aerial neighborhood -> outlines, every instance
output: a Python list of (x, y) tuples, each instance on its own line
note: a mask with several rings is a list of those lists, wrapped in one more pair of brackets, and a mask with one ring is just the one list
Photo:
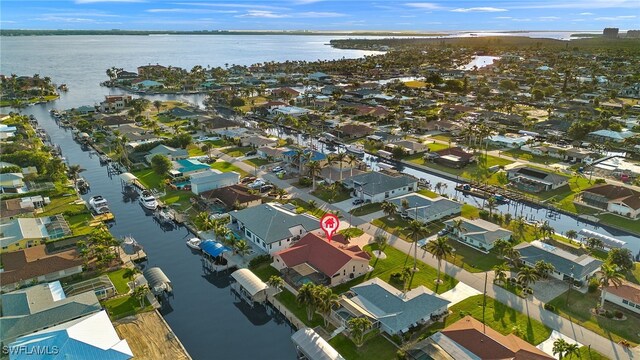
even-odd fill
[[(161, 358), (190, 359), (191, 341), (172, 329), (171, 307), (192, 292), (228, 289), (209, 303), (231, 302), (255, 324), (276, 313), (292, 330), (288, 336), (301, 359), (601, 359), (640, 356), (640, 140), (640, 45), (602, 38), (562, 41), (509, 36), (480, 38), (330, 40), (334, 48), (378, 50), (377, 55), (327, 61), (288, 61), (211, 67), (195, 63), (191, 69), (153, 62), (130, 68), (111, 67), (99, 73), (109, 91), (80, 106), (61, 108), (55, 102), (44, 112), (28, 112), (59, 96), (49, 76), (0, 75), (4, 109), (0, 126), (0, 240), (2, 305), (0, 325), (2, 347), (13, 349), (53, 346), (67, 358), (83, 353), (98, 359)], [(336, 234), (328, 237), (319, 219), (333, 214), (340, 224)], [(186, 270), (199, 284), (192, 290), (182, 279)], [(16, 349), (9, 359), (28, 359)]]

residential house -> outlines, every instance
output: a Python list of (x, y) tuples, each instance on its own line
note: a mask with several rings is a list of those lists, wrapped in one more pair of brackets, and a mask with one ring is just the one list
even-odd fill
[(375, 202), (381, 202), (387, 199), (410, 193), (417, 190), (417, 179), (403, 174), (393, 176), (378, 172), (368, 172), (350, 177), (344, 180), (344, 185), (348, 188), (353, 190), (356, 197), (366, 201)]
[[(461, 213), (462, 204), (443, 197), (440, 197), (433, 199), (417, 193), (412, 193), (399, 196), (389, 200), (388, 201), (396, 205), (399, 212), (401, 212), (403, 216), (426, 223), (428, 223)], [(401, 205), (405, 199), (408, 203), (408, 208), (404, 209)]]
[(0, 193), (21, 193), (27, 190), (25, 186), (24, 179), (24, 175), (21, 173), (2, 173), (0, 176)]
[(345, 326), (348, 318), (367, 317), (374, 323), (373, 327), (390, 335), (404, 334), (414, 327), (430, 323), (448, 313), (447, 307), (450, 302), (432, 291), (421, 285), (405, 293), (397, 289), (378, 278), (374, 278), (351, 288), (350, 292), (340, 298), (340, 307), (331, 311), (333, 318), (339, 321)]
[(262, 202), (262, 197), (248, 192), (250, 190), (243, 185), (235, 184), (230, 186), (204, 191), (199, 193), (200, 198), (208, 204), (212, 205), (216, 203), (222, 203), (228, 209), (232, 209), (236, 207), (243, 208), (260, 205)]
[(126, 106), (133, 98), (129, 95), (106, 95), (105, 100), (101, 102), (99, 106), (101, 112), (109, 112), (122, 111)]
[(152, 80), (138, 80), (140, 79), (132, 81), (132, 87), (141, 90), (155, 88), (163, 88), (164, 86), (162, 82), (160, 82)]
[(35, 196), (19, 198), (4, 200), (0, 202), (0, 216), (3, 218), (11, 218), (19, 215), (26, 214), (33, 214), (36, 209), (42, 209), (46, 204), (50, 203), (50, 199), (48, 197), (44, 197), (40, 195)]
[(210, 165), (203, 163), (198, 160), (192, 159), (183, 159), (179, 160), (173, 161), (172, 162), (173, 169), (168, 172), (173, 178), (185, 176), (190, 176), (197, 173), (207, 171), (211, 169)]
[(610, 184), (600, 184), (584, 190), (580, 196), (580, 201), (586, 205), (607, 211), (613, 213), (636, 219), (640, 217), (640, 192), (629, 187)]
[(168, 115), (169, 114), (177, 118), (186, 119), (192, 119), (197, 117), (198, 115), (196, 112), (179, 107), (175, 107), (168, 111)]
[(495, 359), (526, 360), (551, 360), (556, 359), (538, 348), (513, 334), (503, 335), (470, 315), (468, 315), (417, 344), (407, 351), (412, 359), (464, 360)]
[(473, 153), (468, 152), (459, 147), (451, 147), (426, 154), (425, 156), (431, 159), (435, 162), (442, 165), (449, 167), (456, 168), (462, 168), (469, 164), (469, 163), (473, 161), (474, 157)]
[(62, 238), (71, 235), (71, 231), (62, 213), (53, 216), (36, 218), (17, 218), (0, 223), (0, 254), (8, 252), (32, 247), (43, 243), (48, 240), (53, 240)]
[(156, 155), (162, 155), (166, 156), (169, 160), (174, 161), (178, 160), (185, 159), (189, 156), (187, 149), (175, 148), (161, 144), (148, 151), (150, 152), (145, 157), (146, 162), (150, 164), (152, 158)]
[(327, 81), (331, 79), (331, 76), (325, 73), (321, 72), (317, 72), (310, 74), (308, 77), (309, 80), (321, 82)]
[(274, 203), (269, 203), (263, 205), (252, 207), (246, 209), (233, 211), (229, 213), (231, 220), (231, 228), (241, 234), (269, 254), (288, 248), (292, 243), (298, 240), (309, 232), (314, 231), (319, 229), (319, 219), (306, 214), (297, 214), (293, 205), (282, 205)]
[(257, 135), (245, 137), (241, 139), (241, 146), (249, 146), (257, 148), (265, 146), (269, 146), (274, 147), (278, 145), (278, 138), (269, 138), (264, 136)]
[(511, 185), (516, 187), (521, 190), (528, 192), (536, 193), (558, 189), (559, 188), (568, 185), (569, 177), (526, 166), (520, 166), (507, 170), (507, 177), (509, 180)]
[(429, 150), (428, 146), (425, 145), (419, 142), (408, 140), (400, 140), (385, 145), (385, 150), (392, 152), (394, 148), (398, 147), (402, 149), (407, 155), (411, 155), (423, 152)]
[(359, 124), (347, 124), (340, 127), (336, 130), (341, 138), (353, 139), (367, 136), (373, 133), (373, 129), (365, 125)]
[(296, 287), (303, 285), (302, 279), (310, 279), (316, 283), (333, 287), (363, 275), (369, 271), (369, 265), (370, 255), (356, 245), (350, 245), (344, 242), (342, 235), (335, 235), (330, 242), (313, 233), (308, 233), (289, 248), (273, 253), (272, 266), (281, 272), (286, 280)]
[(341, 181), (351, 176), (354, 176), (366, 173), (365, 171), (345, 166), (340, 170), (339, 166), (331, 165), (333, 166), (324, 166), (321, 170), (319, 176), (326, 184), (332, 184), (336, 182)]
[(310, 110), (308, 109), (303, 108), (294, 106), (287, 106), (285, 107), (280, 107), (273, 110), (272, 113), (277, 115), (280, 114), (280, 115), (298, 117), (310, 113)]
[(491, 145), (502, 147), (515, 148), (519, 148), (526, 144), (529, 141), (534, 139), (532, 136), (520, 134), (506, 134), (504, 135), (493, 135), (486, 138), (485, 140)]
[(11, 356), (11, 360), (25, 360), (32, 359), (34, 354), (47, 348), (56, 350), (56, 358), (62, 358), (67, 359), (76, 358), (126, 360), (133, 358), (133, 354), (126, 339), (120, 339), (105, 310), (43, 330), (19, 338), (9, 345), (9, 351), (17, 355)]
[(150, 64), (146, 65), (137, 67), (137, 73), (138, 73), (140, 77), (146, 77), (153, 76), (157, 74), (162, 73), (166, 68), (166, 67), (158, 64), (152, 65), (153, 64)]
[(76, 112), (82, 114), (91, 114), (96, 113), (97, 110), (95, 106), (94, 106), (82, 105), (84, 106), (80, 106), (75, 109)]
[(587, 138), (592, 140), (595, 142), (599, 142), (603, 143), (609, 141), (620, 143), (626, 139), (638, 135), (637, 133), (630, 131), (621, 131), (621, 132), (603, 129), (604, 130), (599, 130), (591, 132), (587, 135)]
[(636, 313), (640, 315), (640, 286), (624, 280), (621, 285), (616, 286), (612, 285), (607, 286), (601, 293), (605, 300)]
[[(511, 239), (512, 232), (503, 228), (498, 225), (482, 219), (475, 219), (471, 220), (463, 217), (459, 217), (444, 222), (447, 228), (450, 232), (450, 238), (486, 253), (493, 248), (494, 244), (497, 240), (503, 240), (507, 241)], [(461, 226), (457, 229), (455, 225), (457, 221), (461, 221)]]
[(293, 99), (300, 95), (300, 92), (294, 89), (288, 87), (285, 87), (281, 88), (275, 89), (271, 91), (271, 97), (275, 99), (281, 99), (288, 100)]
[(276, 148), (268, 146), (264, 146), (257, 149), (257, 154), (260, 158), (275, 161), (279, 161), (283, 160), (285, 152), (289, 150), (285, 148)]
[(268, 113), (273, 113), (273, 111), (280, 108), (287, 107), (290, 105), (286, 103), (281, 101), (270, 101), (266, 103), (265, 103), (259, 106), (267, 110)]
[(136, 79), (139, 75), (135, 72), (132, 72), (124, 70), (117, 71), (115, 80), (119, 82), (123, 81)]
[[(323, 161), (327, 159), (326, 155), (320, 152), (314, 150), (304, 149), (303, 152), (305, 161), (303, 163), (307, 161)], [(299, 159), (296, 159), (297, 151), (293, 149), (283, 152), (283, 159), (285, 163), (289, 164), (297, 169), (299, 165), (298, 166)]]
[(7, 345), (22, 336), (70, 321), (103, 310), (93, 290), (70, 296), (66, 295), (59, 280), (53, 282), (40, 284), (6, 293), (1, 296), (2, 302), (2, 313), (0, 317), (0, 339), (3, 345)]
[(20, 287), (34, 282), (51, 281), (76, 274), (81, 273), (84, 261), (79, 255), (76, 249), (72, 249), (54, 253), (46, 251), (46, 245), (41, 245), (33, 247), (3, 254), (2, 259), (3, 268), (1, 289), (4, 291), (10, 291)]
[(4, 124), (0, 124), (0, 140), (6, 140), (6, 139), (14, 137), (17, 130), (17, 126), (11, 126)]
[(191, 190), (194, 194), (198, 195), (206, 191), (222, 188), (238, 184), (240, 178), (240, 174), (236, 172), (222, 172), (216, 169), (207, 168), (203, 171), (191, 174), (190, 177)]
[(640, 98), (640, 83), (636, 83), (624, 88), (620, 90), (620, 97), (633, 98)]
[(554, 266), (554, 271), (549, 274), (558, 280), (567, 280), (571, 279), (582, 282), (584, 284), (599, 270), (603, 262), (588, 255), (589, 254), (576, 255), (548, 244), (536, 240), (529, 243), (525, 242), (519, 244), (513, 247), (520, 253), (520, 260), (527, 266), (534, 267), (536, 262), (542, 260)]

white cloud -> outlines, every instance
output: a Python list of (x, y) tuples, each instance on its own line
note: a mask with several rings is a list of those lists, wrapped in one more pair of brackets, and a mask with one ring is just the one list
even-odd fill
[(250, 10), (246, 13), (241, 15), (237, 15), (236, 17), (263, 18), (273, 19), (280, 18), (330, 18), (341, 17), (346, 16), (346, 14), (335, 12), (311, 12), (289, 13), (285, 13), (263, 10)]
[(294, 17), (315, 18), (322, 18), (341, 17), (346, 16), (346, 14), (335, 12), (301, 12), (303, 13), (299, 13), (293, 14)]
[(287, 14), (277, 13), (276, 13), (272, 11), (260, 10), (249, 10), (246, 14), (238, 15), (237, 17), (263, 18), (286, 18), (291, 16)]
[(602, 17), (598, 17), (594, 19), (596, 20), (612, 21), (619, 20), (625, 20), (634, 19), (638, 16), (632, 15), (629, 15), (625, 16), (616, 16)]
[(515, 9), (573, 9), (593, 9), (616, 8), (637, 8), (638, 4), (637, 0), (597, 0), (581, 1), (577, 0), (565, 1), (552, 1), (545, 2), (541, 1), (532, 2), (510, 7), (510, 8)]
[(303, 5), (310, 4), (322, 1), (324, 0), (292, 0), (292, 3), (296, 5)]
[(32, 19), (31, 20), (48, 22), (69, 23), (81, 23), (88, 24), (86, 23), (97, 24), (121, 24), (121, 22), (102, 21), (91, 18), (84, 17), (64, 16), (52, 16), (47, 15)]
[(508, 19), (512, 19), (512, 17), (508, 16), (497, 16), (499, 17), (494, 17), (494, 19), (500, 19), (504, 20)]
[(439, 5), (435, 3), (421, 2), (412, 2), (410, 3), (405, 3), (405, 5), (409, 7), (427, 10), (436, 10), (441, 9), (443, 8)]
[(75, 0), (76, 5), (77, 4), (84, 4), (103, 3), (137, 3), (146, 2), (146, 0)]
[(507, 9), (491, 7), (473, 7), (469, 8), (459, 8), (451, 10), (453, 12), (467, 13), (468, 12), (504, 12), (508, 11)]
[(551, 16), (545, 16), (537, 18), (542, 21), (553, 21), (561, 19), (559, 18), (561, 17)]
[(212, 9), (194, 8), (188, 9), (190, 8), (155, 8), (151, 9), (147, 9), (146, 12), (153, 13), (176, 13), (195, 14), (218, 13), (238, 13), (238, 10), (220, 10)]
[(593, 13), (587, 12), (583, 12), (578, 15), (586, 16), (593, 15), (595, 14)]
[(214, 7), (232, 8), (247, 9), (254, 9), (277, 10), (290, 10), (285, 7), (274, 6), (268, 5), (240, 4), (230, 3), (214, 3), (192, 2), (177, 2), (176, 5), (186, 5), (195, 6)]

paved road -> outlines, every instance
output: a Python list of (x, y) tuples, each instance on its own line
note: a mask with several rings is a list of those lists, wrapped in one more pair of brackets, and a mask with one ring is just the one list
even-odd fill
[[(492, 298), (517, 310), (533, 319), (538, 320), (550, 328), (570, 337), (583, 344), (590, 345), (593, 349), (606, 356), (613, 359), (640, 359), (640, 346), (633, 349), (627, 349), (604, 337), (593, 332), (543, 308), (543, 304), (531, 296), (527, 299), (523, 299), (493, 284), (493, 272), (472, 273), (443, 260), (443, 271), (447, 274), (481, 292), (484, 292), (485, 274), (487, 278), (487, 295)], [(259, 171), (257, 175), (279, 187), (286, 189), (292, 196), (307, 201), (314, 200), (322, 209), (334, 211), (341, 210), (319, 199), (305, 191), (292, 186), (289, 182), (279, 179), (271, 173)], [(379, 234), (386, 235), (389, 239), (389, 244), (404, 252), (414, 254), (411, 244), (357, 217), (351, 217), (352, 226), (357, 226), (372, 236)], [(214, 149), (214, 154), (218, 154), (221, 159), (232, 163), (236, 166), (250, 173), (254, 173), (254, 167), (218, 151)], [(437, 260), (421, 248), (418, 252), (418, 259), (437, 269)], [(342, 216), (350, 217), (347, 213)]]

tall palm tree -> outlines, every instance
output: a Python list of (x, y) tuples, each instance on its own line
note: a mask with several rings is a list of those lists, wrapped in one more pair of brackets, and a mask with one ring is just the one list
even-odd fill
[(332, 172), (333, 166), (336, 162), (336, 155), (334, 154), (328, 154), (326, 157), (326, 162), (323, 166), (328, 167), (330, 172), (329, 177), (332, 178)]
[(139, 287), (138, 287), (133, 290), (132, 297), (138, 300), (140, 305), (140, 308), (144, 307), (144, 301), (149, 290), (148, 286), (147, 285), (143, 285)]
[(235, 244), (235, 249), (236, 253), (237, 253), (243, 257), (248, 254), (251, 250), (251, 248), (245, 240), (238, 240)]
[(531, 284), (535, 283), (539, 278), (539, 276), (537, 272), (532, 268), (527, 266), (523, 266), (520, 270), (517, 275), (517, 279), (519, 280), (523, 287), (524, 288), (526, 288)]
[(494, 281), (498, 281), (502, 284), (506, 283), (507, 278), (507, 274), (509, 271), (509, 267), (505, 264), (507, 263), (504, 263), (496, 265), (493, 267), (494, 273)]
[(499, 239), (495, 241), (492, 249), (497, 253), (499, 257), (504, 257), (508, 249), (512, 247), (510, 242), (503, 239)]
[(554, 234), (555, 230), (549, 223), (548, 221), (544, 221), (544, 222), (540, 227), (540, 231), (542, 236), (545, 237), (550, 237)]
[(374, 236), (374, 242), (377, 244), (378, 248), (378, 249), (381, 253), (387, 245), (388, 241), (388, 239), (385, 235), (379, 234)]
[(122, 276), (130, 280), (129, 281), (133, 283), (133, 287), (135, 291), (135, 284), (134, 279), (135, 275), (139, 274), (140, 272), (140, 270), (136, 267), (129, 267), (131, 268), (126, 268)]
[(315, 309), (316, 304), (316, 300), (314, 292), (315, 292), (315, 285), (312, 283), (307, 283), (298, 288), (298, 293), (296, 297), (297, 302), (301, 305), (306, 306), (306, 312), (308, 321), (312, 320)]
[(610, 284), (617, 288), (619, 286), (622, 284), (622, 280), (624, 277), (624, 275), (618, 271), (616, 266), (609, 264), (604, 263), (601, 267), (601, 269), (598, 273), (599, 277), (599, 284), (601, 288), (601, 302), (600, 307), (602, 308), (604, 305), (606, 289)]
[(337, 294), (333, 293), (332, 289), (322, 285), (317, 285), (315, 291), (315, 293), (317, 308), (323, 316), (325, 327), (327, 327), (329, 323), (330, 314), (332, 309), (339, 304), (339, 298)]
[(276, 293), (280, 291), (284, 285), (284, 281), (281, 277), (276, 275), (271, 275), (273, 276), (270, 276), (267, 282), (267, 285), (272, 288), (274, 288)]
[(359, 158), (356, 155), (352, 154), (347, 154), (347, 163), (349, 164), (350, 168), (350, 176), (353, 176), (353, 173), (354, 165), (358, 163)]
[(316, 189), (316, 178), (320, 173), (322, 168), (319, 162), (317, 161), (312, 161), (314, 160), (307, 162), (306, 166), (310, 177), (311, 177), (312, 181), (312, 190), (315, 191)]
[(576, 239), (578, 235), (577, 231), (573, 230), (568, 230), (565, 234), (566, 237), (572, 241)]
[(381, 203), (381, 208), (383, 212), (387, 215), (389, 220), (393, 220), (393, 216), (398, 213), (397, 212), (397, 206), (393, 203), (387, 201), (383, 201), (382, 205)]
[(587, 247), (591, 250), (600, 249), (604, 247), (604, 243), (601, 239), (593, 237), (591, 237), (587, 239), (586, 242)]
[(74, 165), (70, 165), (68, 168), (68, 171), (69, 175), (73, 181), (74, 186), (78, 185), (77, 184), (77, 179), (79, 174), (82, 170), (80, 166), (81, 165), (75, 164)]
[(354, 318), (348, 320), (347, 324), (349, 332), (357, 346), (361, 346), (363, 344), (364, 336), (365, 332), (373, 326), (373, 325), (369, 319), (365, 317), (360, 317)]
[(429, 241), (426, 245), (426, 250), (432, 254), (438, 261), (437, 277), (436, 290), (441, 282), (440, 278), (441, 272), (441, 263), (443, 259), (452, 254), (453, 248), (449, 243), (447, 238), (439, 235), (436, 239)]
[(558, 354), (560, 360), (561, 359), (562, 359), (565, 353), (568, 344), (564, 339), (560, 338), (559, 338), (554, 341), (552, 350), (553, 354), (554, 355)]
[(495, 197), (492, 196), (487, 199), (485, 206), (488, 210), (490, 219), (492, 216), (493, 212), (497, 207), (498, 206), (497, 201)]
[(536, 272), (541, 278), (546, 279), (548, 278), (549, 274), (553, 272), (556, 268), (551, 264), (543, 260), (540, 260), (535, 263), (534, 268)]
[(419, 239), (426, 235), (428, 230), (424, 223), (417, 220), (412, 220), (409, 224), (405, 229), (409, 238), (413, 239), (414, 255), (414, 265), (413, 270), (417, 272), (417, 248), (418, 244), (417, 243)]
[(401, 201), (401, 206), (403, 215), (404, 214), (406, 214), (406, 213), (409, 208), (410, 207), (409, 202), (406, 198), (403, 198)]
[(339, 165), (340, 172), (339, 181), (342, 182), (343, 178), (343, 162), (345, 161), (347, 154), (345, 153), (337, 153), (334, 158), (335, 160)]

